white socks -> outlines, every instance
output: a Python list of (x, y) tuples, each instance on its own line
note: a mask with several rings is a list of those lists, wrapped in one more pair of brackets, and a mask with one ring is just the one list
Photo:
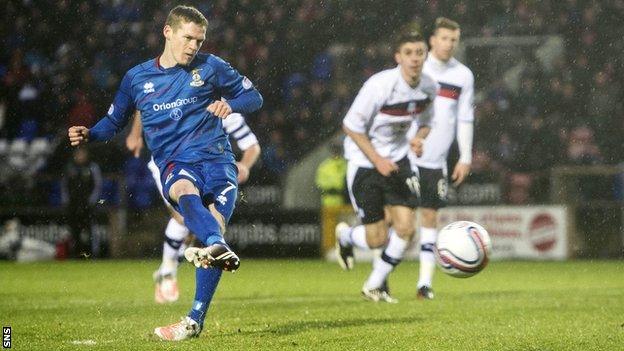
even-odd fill
[(390, 228), (390, 232), (388, 244), (387, 246), (380, 256), (375, 258), (373, 264), (373, 270), (370, 275), (364, 286), (368, 289), (373, 289), (381, 287), (394, 267), (400, 263), (406, 250), (410, 242), (399, 237), (394, 228)]
[(165, 241), (163, 244), (163, 249), (162, 262), (159, 271), (160, 275), (164, 275), (171, 274), (175, 276), (177, 272), (179, 252), (180, 249), (185, 246), (184, 241), (190, 232), (187, 227), (178, 223), (175, 219), (171, 218), (165, 230)]
[(339, 239), (342, 245), (349, 246), (354, 246), (361, 249), (370, 250), (370, 248), (366, 240), (366, 233), (364, 225), (358, 225), (358, 226), (346, 228), (339, 233), (340, 237)]
[(420, 242), (421, 246), (420, 257), (419, 279), (417, 285), (417, 289), (423, 286), (427, 286), (431, 287), (433, 275), (435, 270), (435, 259), (433, 250), (437, 237), (437, 228), (432, 228), (420, 227)]

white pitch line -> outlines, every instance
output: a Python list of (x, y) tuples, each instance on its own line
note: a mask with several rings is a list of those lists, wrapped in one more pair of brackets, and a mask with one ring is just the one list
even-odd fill
[(93, 340), (89, 339), (90, 340), (73, 340), (71, 343), (74, 345), (85, 345), (92, 346), (97, 344), (97, 342)]

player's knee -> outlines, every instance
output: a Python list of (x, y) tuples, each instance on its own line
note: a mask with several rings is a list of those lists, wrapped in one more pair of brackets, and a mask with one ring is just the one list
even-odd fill
[(176, 211), (172, 210), (171, 213), (172, 218), (179, 224), (182, 225), (184, 225), (184, 219), (182, 215)]
[(377, 235), (378, 236), (373, 236), (367, 237), (367, 243), (371, 249), (375, 249), (379, 248), (384, 247), (387, 241), (387, 239), (388, 238)]
[(384, 209), (384, 219), (385, 223), (389, 228), (392, 224), (392, 215), (389, 206), (385, 206)]
[(198, 195), (199, 192), (193, 183), (185, 179), (181, 179), (177, 181), (170, 187), (169, 194), (172, 199), (177, 202), (180, 197), (184, 195)]
[(425, 209), (421, 209), (421, 225), (425, 227), (434, 228), (437, 226), (437, 211), (433, 209), (427, 209), (429, 208)]
[(387, 234), (387, 227), (384, 221), (380, 221), (380, 222), (372, 225), (368, 225), (366, 228), (367, 243), (369, 247), (374, 249), (383, 247), (387, 242), (388, 235)]
[(415, 226), (413, 221), (402, 221), (394, 224), (393, 227), (399, 237), (405, 240), (411, 240), (415, 233)]

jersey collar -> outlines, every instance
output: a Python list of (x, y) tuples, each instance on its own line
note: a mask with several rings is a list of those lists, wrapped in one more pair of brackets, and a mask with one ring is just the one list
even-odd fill
[(421, 70), (421, 75), (417, 85), (413, 87), (405, 80), (402, 74), (400, 65), (397, 65), (396, 70), (399, 77), (399, 84), (401, 84), (411, 90), (415, 90), (419, 88), (421, 84), (422, 80), (422, 72)]
[(162, 67), (160, 64), (160, 58), (161, 56), (160, 55), (155, 58), (155, 65), (158, 70), (166, 73), (176, 71), (180, 69), (182, 69), (183, 68), (178, 65), (177, 65), (167, 68)]
[(452, 57), (446, 62), (436, 58), (430, 51), (427, 59), (433, 63), (435, 67), (440, 68), (446, 68), (452, 66), (455, 59), (456, 58)]

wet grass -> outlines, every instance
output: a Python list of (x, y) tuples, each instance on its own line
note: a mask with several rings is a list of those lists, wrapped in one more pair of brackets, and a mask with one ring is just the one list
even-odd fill
[(369, 263), (360, 263), (353, 272), (343, 272), (333, 263), (310, 260), (244, 260), (240, 271), (234, 274), (225, 274), (207, 318), (201, 338), (177, 343), (160, 342), (151, 334), (154, 327), (172, 323), (187, 313), (192, 298), (194, 275), (190, 265), (180, 270), (181, 299), (177, 303), (164, 306), (154, 304), (151, 274), (158, 264), (154, 261), (57, 262), (28, 264), (0, 263), (0, 324), (12, 327), (13, 350), (180, 350), (203, 349), (238, 350), (608, 350), (624, 350), (624, 261), (524, 262), (494, 262), (482, 273), (470, 279), (455, 279), (437, 272), (435, 283), (436, 300), (420, 301), (414, 298), (419, 263), (406, 262), (397, 268), (390, 281), (393, 294), (401, 301), (395, 305), (369, 303), (359, 298), (359, 290), (369, 271)]

